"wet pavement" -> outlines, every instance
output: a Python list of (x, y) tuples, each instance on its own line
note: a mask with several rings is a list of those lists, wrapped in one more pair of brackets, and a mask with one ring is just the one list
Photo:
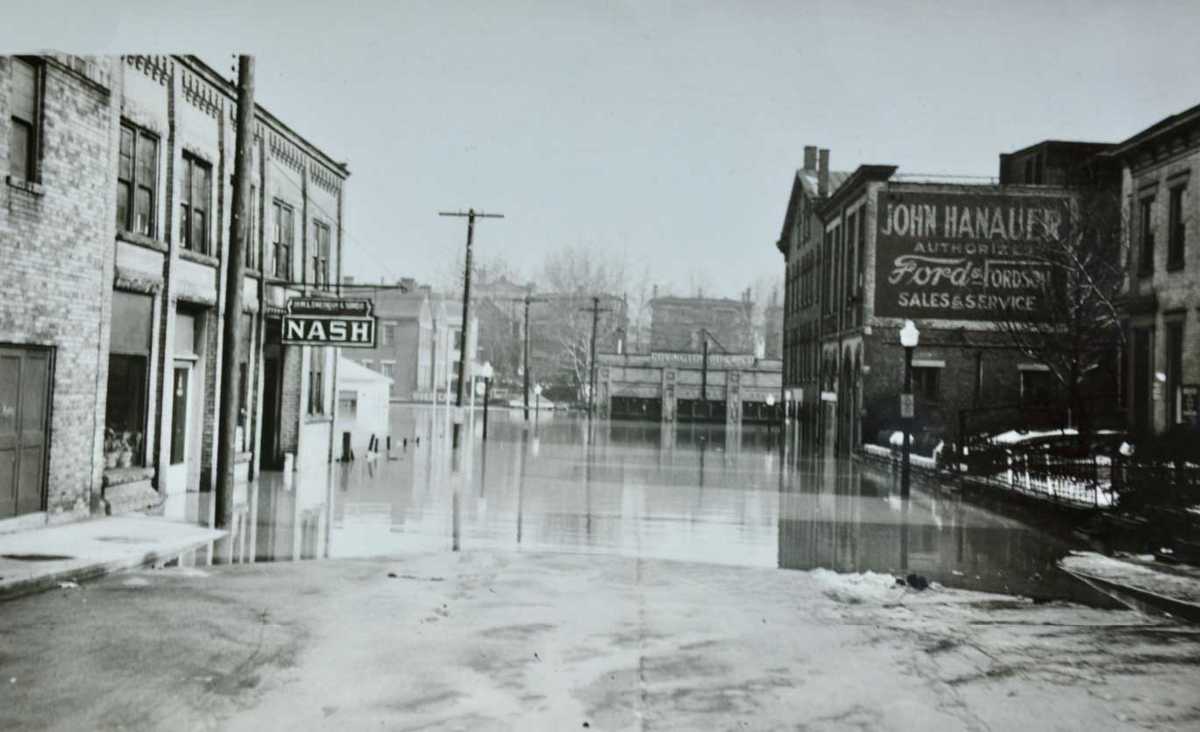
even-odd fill
[[(748, 427), (730, 433), (714, 425), (614, 422), (543, 412), (527, 427), (519, 410), (493, 410), (486, 442), (479, 411), (465, 428), (462, 448), (451, 451), (449, 413), (445, 408), (393, 405), (391, 450), (332, 465), (328, 475), (285, 478), (279, 473), (264, 472), (236, 502), (243, 507), (229, 541), (216, 548), (216, 562), (403, 556), (415, 552), (458, 549), (580, 553), (754, 567), (918, 574), (948, 587), (1112, 607), (1112, 602), (1058, 569), (1055, 563), (1077, 545), (1051, 521), (1036, 526), (970, 502), (953, 491), (914, 487), (910, 501), (901, 501), (897, 476), (886, 468), (835, 457), (775, 429)], [(195, 517), (194, 496), (178, 510)]]

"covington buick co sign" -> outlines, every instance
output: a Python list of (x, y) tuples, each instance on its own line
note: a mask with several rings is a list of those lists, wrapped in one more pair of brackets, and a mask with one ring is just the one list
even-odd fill
[(1070, 201), (1065, 197), (994, 193), (903, 193), (881, 193), (877, 219), (875, 315), (887, 317), (987, 320), (1036, 317), (1048, 276), (1042, 249), (1068, 240)]
[(369, 300), (357, 300), (301, 297), (289, 299), (282, 325), (282, 342), (291, 345), (303, 345), (375, 348), (376, 319), (373, 313), (373, 303)]

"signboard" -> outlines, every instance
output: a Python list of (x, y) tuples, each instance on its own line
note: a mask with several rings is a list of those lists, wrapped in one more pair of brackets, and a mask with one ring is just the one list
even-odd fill
[(1180, 396), (1181, 400), (1180, 409), (1180, 414), (1184, 422), (1190, 422), (1200, 417), (1200, 385), (1191, 384), (1193, 385), (1182, 385), (1180, 388)]
[(286, 344), (367, 348), (374, 348), (376, 336), (376, 319), (373, 313), (373, 304), (371, 300), (296, 297), (289, 300), (282, 324), (282, 342)]
[[(650, 361), (653, 366), (665, 367), (672, 366), (701, 368), (704, 364), (703, 353), (670, 352), (652, 352)], [(749, 369), (755, 366), (756, 360), (753, 355), (743, 354), (716, 354), (710, 353), (707, 360), (708, 368), (713, 370), (742, 368)]]
[(875, 315), (919, 319), (988, 320), (1036, 316), (1041, 306), (1040, 295), (1047, 281), (1047, 271), (1038, 261), (1043, 249), (1068, 237), (1070, 202), (1067, 197), (1009, 193), (881, 192), (877, 218), (875, 289)]
[(914, 395), (910, 393), (900, 393), (900, 414), (901, 418), (913, 418), (915, 414)]

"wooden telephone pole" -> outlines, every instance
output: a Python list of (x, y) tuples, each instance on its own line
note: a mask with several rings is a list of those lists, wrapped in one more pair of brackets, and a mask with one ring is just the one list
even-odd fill
[(251, 239), (250, 232), (251, 212), (250, 189), (254, 124), (256, 118), (254, 96), (254, 57), (242, 54), (238, 59), (238, 93), (232, 211), (225, 291), (219, 406), (219, 437), (217, 449), (217, 487), (214, 510), (216, 526), (224, 527), (229, 523), (235, 481), (236, 445), (235, 440), (238, 423), (240, 394), (240, 364), (242, 305), (245, 250)]
[[(474, 226), (476, 218), (504, 218), (503, 214), (478, 212), (472, 208), (465, 212), (439, 212), (439, 216), (456, 217), (464, 217), (468, 219), (468, 229), (467, 233), (463, 299), (460, 339), (460, 355), (458, 367), (458, 381), (456, 391), (456, 407), (461, 409), (463, 402), (463, 391), (466, 372), (465, 365), (467, 357), (467, 340), (469, 317), (470, 287), (472, 264), (472, 251)], [(453, 427), (453, 447), (458, 448), (460, 440), (460, 423), (456, 420)]]
[(594, 415), (596, 380), (596, 345), (599, 314), (603, 312), (611, 312), (612, 308), (599, 308), (600, 296), (592, 296), (592, 307), (580, 309), (592, 312), (592, 326), (590, 342), (590, 355), (589, 364), (590, 368), (589, 385), (588, 411), (589, 419)]

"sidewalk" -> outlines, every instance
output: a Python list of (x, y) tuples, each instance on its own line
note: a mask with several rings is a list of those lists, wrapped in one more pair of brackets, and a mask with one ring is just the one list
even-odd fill
[(1168, 614), (1179, 619), (1200, 623), (1200, 569), (1182, 564), (1168, 564), (1156, 561), (1153, 556), (1129, 556), (1111, 557), (1092, 552), (1073, 552), (1059, 562), (1064, 570), (1130, 607), (1155, 614)]
[(0, 600), (53, 587), (60, 582), (85, 580), (120, 570), (171, 560), (187, 551), (201, 547), (223, 536), (225, 532), (187, 523), (134, 514), (130, 514), (50, 527), (44, 527), (0, 535)]

